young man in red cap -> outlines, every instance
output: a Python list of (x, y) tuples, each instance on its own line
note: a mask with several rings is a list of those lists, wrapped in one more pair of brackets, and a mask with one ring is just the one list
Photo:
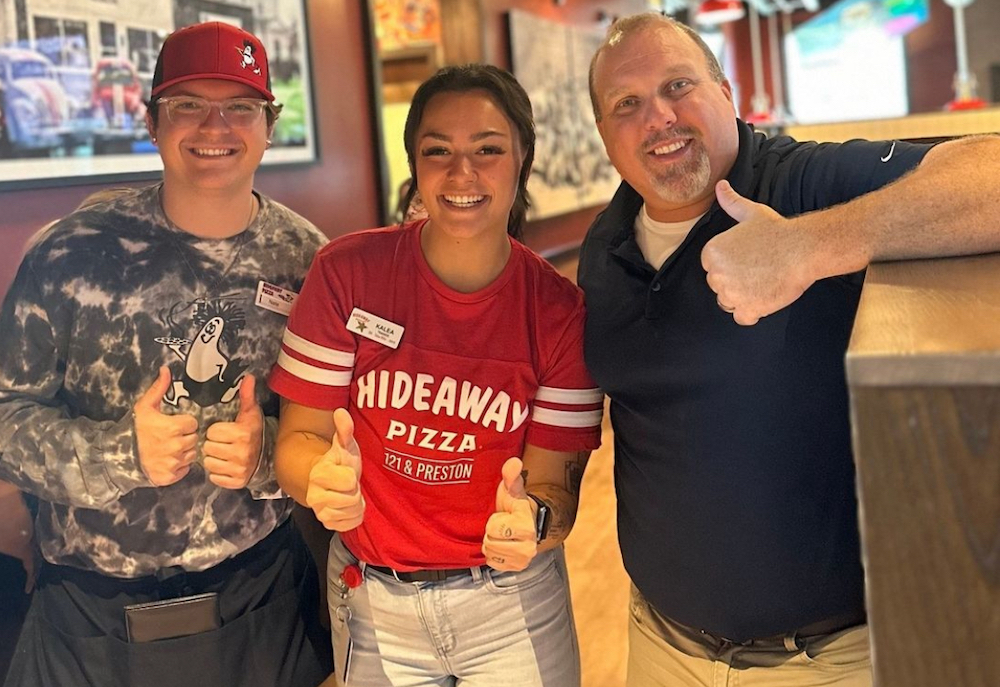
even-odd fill
[(39, 499), (36, 529), (44, 564), (6, 685), (182, 685), (306, 686), (319, 684), (330, 672), (329, 641), (318, 624), (318, 583), (312, 560), (289, 518), (293, 504), (276, 485), (272, 457), (278, 400), (259, 380), (276, 358), (286, 315), (315, 251), (326, 240), (308, 221), (253, 190), (253, 181), (280, 108), (273, 104), (265, 48), (255, 36), (224, 23), (207, 23), (180, 29), (165, 40), (155, 70), (147, 125), (164, 163), (163, 183), (129, 192), (72, 214), (43, 233), (26, 255), (0, 316), (0, 477)]

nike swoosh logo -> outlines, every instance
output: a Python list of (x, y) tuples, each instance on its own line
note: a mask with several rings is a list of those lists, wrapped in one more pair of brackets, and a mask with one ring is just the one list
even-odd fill
[(881, 162), (886, 163), (892, 158), (896, 144), (893, 140), (890, 150), (887, 155), (881, 158)]

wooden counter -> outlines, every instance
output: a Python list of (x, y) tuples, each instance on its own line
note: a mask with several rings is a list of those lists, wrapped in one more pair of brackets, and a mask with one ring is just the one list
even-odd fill
[(1000, 684), (1000, 495), (1000, 254), (977, 257), (877, 264), (869, 269), (847, 358), (869, 612), (876, 682), (879, 687), (995, 687)]
[(1000, 132), (1000, 106), (975, 110), (914, 114), (907, 117), (822, 124), (785, 125), (783, 132), (800, 141), (840, 142), (858, 138), (872, 140), (911, 140), (947, 138), (972, 134), (993, 133)]

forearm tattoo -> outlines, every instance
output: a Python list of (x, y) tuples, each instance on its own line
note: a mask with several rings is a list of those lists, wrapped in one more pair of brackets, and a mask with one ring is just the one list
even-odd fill
[(316, 442), (321, 444), (325, 447), (329, 447), (330, 442), (324, 439), (320, 436), (312, 432), (304, 430), (299, 430), (294, 433), (310, 442)]
[(578, 496), (580, 494), (582, 481), (584, 472), (584, 467), (581, 462), (579, 453), (577, 459), (572, 461), (565, 462), (565, 487), (570, 493)]
[(545, 501), (550, 507), (550, 521), (547, 539), (563, 539), (568, 535), (575, 520), (585, 464), (590, 453), (582, 452), (576, 454), (575, 458), (566, 461), (564, 465), (564, 485), (551, 484), (539, 485), (531, 489), (532, 493)]

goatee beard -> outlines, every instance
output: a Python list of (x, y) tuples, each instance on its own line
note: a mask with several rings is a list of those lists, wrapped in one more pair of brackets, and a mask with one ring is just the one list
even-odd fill
[(695, 199), (702, 194), (711, 181), (711, 170), (708, 155), (697, 139), (693, 139), (687, 144), (693, 148), (689, 151), (690, 159), (682, 163), (675, 165), (664, 171), (654, 171), (651, 178), (652, 184), (657, 195), (661, 200), (673, 204), (683, 204)]

